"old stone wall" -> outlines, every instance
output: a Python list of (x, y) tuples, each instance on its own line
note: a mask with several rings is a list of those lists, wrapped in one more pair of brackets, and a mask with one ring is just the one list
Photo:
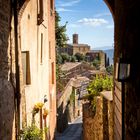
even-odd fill
[(83, 132), (84, 140), (113, 140), (113, 115), (112, 117), (113, 109), (112, 102), (108, 101), (108, 100), (101, 96), (99, 96), (98, 98), (97, 96), (96, 112), (93, 112), (88, 103), (83, 104)]
[(6, 1), (0, 0), (0, 121), (0, 140), (15, 140), (15, 133), (16, 135), (15, 128), (15, 106), (14, 102), (15, 90), (15, 71), (14, 47), (14, 24), (12, 18), (11, 5), (10, 0), (4, 0)]
[(100, 70), (105, 70), (106, 64), (106, 54), (104, 52), (100, 51), (99, 53), (100, 65)]
[(86, 45), (87, 44), (81, 45), (79, 44), (75, 45), (73, 44), (72, 48), (73, 46), (73, 55), (75, 55), (77, 53), (83, 54), (84, 55), (90, 51), (90, 46)]
[(84, 140), (96, 140), (101, 139), (99, 140), (103, 139), (103, 118), (102, 114), (103, 116), (102, 111), (103, 106), (102, 103), (102, 99), (101, 97), (97, 97), (97, 102), (96, 111), (96, 115), (95, 112), (93, 112), (91, 108), (90, 108), (88, 103), (84, 104), (83, 105), (83, 132)]

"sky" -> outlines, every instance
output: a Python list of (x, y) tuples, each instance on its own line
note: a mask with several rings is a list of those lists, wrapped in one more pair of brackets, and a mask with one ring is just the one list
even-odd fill
[(72, 43), (72, 34), (76, 33), (79, 34), (79, 43), (87, 44), (92, 47), (90, 48), (93, 49), (106, 49), (113, 48), (114, 40), (114, 24), (112, 16), (110, 11), (109, 10), (109, 9), (103, 0), (55, 0), (55, 5), (56, 9), (59, 14), (61, 18), (61, 23), (59, 24), (63, 25), (67, 22), (68, 22), (67, 26), (67, 30), (66, 33), (69, 39), (68, 43)]

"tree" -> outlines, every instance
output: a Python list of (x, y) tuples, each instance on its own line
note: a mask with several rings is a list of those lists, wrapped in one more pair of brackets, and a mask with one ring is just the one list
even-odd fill
[(100, 60), (99, 59), (95, 59), (92, 64), (94, 64), (92, 65), (96, 67), (96, 69), (99, 69), (100, 65)]
[(60, 17), (58, 12), (56, 10), (55, 12), (55, 30), (56, 46), (56, 61), (57, 59), (56, 64), (56, 83), (57, 91), (58, 93), (63, 90), (64, 86), (63, 88), (63, 84), (64, 84), (62, 79), (61, 78), (61, 77), (63, 74), (62, 70), (61, 72), (60, 64), (62, 64), (64, 60), (64, 59), (68, 59), (68, 56), (64, 55), (62, 55), (59, 53), (59, 49), (65, 46), (66, 42), (67, 42), (68, 38), (66, 34), (66, 27), (67, 23), (66, 21), (65, 25), (60, 25), (61, 17)]
[(76, 62), (76, 57), (72, 55), (71, 58), (70, 62), (71, 61), (72, 62)]
[(63, 59), (61, 55), (62, 54), (56, 53), (56, 64), (62, 64), (63, 63)]
[(66, 53), (62, 53), (61, 55), (62, 59), (62, 63), (67, 62), (71, 61), (70, 60), (70, 56)]
[(76, 53), (75, 56), (78, 61), (79, 62), (84, 60), (84, 55), (79, 53)]
[(56, 10), (55, 13), (55, 29), (56, 43), (56, 47), (57, 49), (65, 46), (66, 42), (67, 42), (68, 38), (66, 34), (66, 27), (67, 23), (66, 21), (65, 25), (60, 25), (61, 17), (60, 17), (58, 12)]
[(113, 65), (109, 65), (111, 66), (106, 67), (106, 71), (111, 75), (113, 75), (113, 68), (114, 70)]

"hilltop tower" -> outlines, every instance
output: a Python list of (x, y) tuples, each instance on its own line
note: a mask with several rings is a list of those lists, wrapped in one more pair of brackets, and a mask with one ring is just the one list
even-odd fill
[(78, 44), (78, 34), (73, 34), (73, 44)]

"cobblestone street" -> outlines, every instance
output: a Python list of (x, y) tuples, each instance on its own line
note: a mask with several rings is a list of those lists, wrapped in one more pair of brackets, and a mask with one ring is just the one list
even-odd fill
[(61, 134), (56, 136), (56, 140), (82, 140), (82, 117), (80, 117), (73, 122), (74, 123), (69, 124), (68, 128)]

